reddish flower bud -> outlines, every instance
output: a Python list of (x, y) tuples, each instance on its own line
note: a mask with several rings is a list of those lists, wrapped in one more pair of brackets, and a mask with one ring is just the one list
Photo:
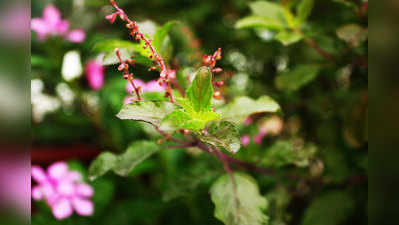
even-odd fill
[(107, 17), (105, 17), (110, 23), (114, 23), (115, 20), (117, 15), (115, 14), (117, 13), (114, 13), (110, 14), (105, 16)]
[(119, 72), (120, 71), (124, 70), (125, 67), (123, 62), (122, 65), (121, 63), (118, 67)]
[(216, 84), (216, 86), (220, 87), (224, 85), (224, 81), (218, 81), (214, 84)]
[(211, 57), (207, 55), (203, 55), (202, 58), (202, 65), (207, 66), (209, 66), (211, 63)]
[(221, 68), (217, 67), (219, 68), (215, 68), (211, 71), (214, 73), (219, 73), (223, 71), (222, 68)]
[(214, 98), (217, 99), (221, 99), (222, 96), (220, 91), (216, 91), (213, 95)]

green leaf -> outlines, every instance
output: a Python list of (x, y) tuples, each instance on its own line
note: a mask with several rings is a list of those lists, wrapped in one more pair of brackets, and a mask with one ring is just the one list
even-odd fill
[(115, 51), (115, 48), (124, 49), (135, 51), (139, 51), (143, 48), (142, 47), (139, 43), (135, 43), (130, 41), (115, 39), (111, 39), (113, 40), (103, 40), (96, 43), (94, 45), (92, 49), (92, 51), (97, 52), (111, 52)]
[(323, 225), (335, 225), (344, 224), (345, 220), (353, 214), (355, 209), (355, 201), (347, 192), (343, 191), (331, 191), (324, 194), (314, 200), (305, 212), (303, 221), (301, 225), (316, 225), (314, 224)]
[(305, 22), (309, 15), (310, 15), (314, 5), (314, 0), (301, 0), (299, 4), (298, 4), (296, 9), (297, 15), (297, 17), (300, 23)]
[(211, 102), (213, 94), (212, 75), (208, 67), (201, 67), (197, 72), (193, 81), (186, 91), (186, 94), (188, 99), (196, 112), (205, 111), (209, 111), (211, 108)]
[(236, 98), (230, 103), (221, 109), (220, 110), (222, 115), (222, 119), (230, 121), (236, 123), (242, 123), (246, 117), (252, 114), (257, 113), (271, 112), (275, 112), (281, 108), (278, 103), (268, 96), (261, 96), (258, 100), (254, 100), (250, 98), (245, 96), (241, 96)]
[(117, 161), (117, 156), (110, 152), (103, 152), (92, 162), (90, 166), (88, 171), (90, 180), (94, 180), (103, 175), (113, 168), (116, 165)]
[(303, 37), (304, 36), (296, 32), (292, 31), (284, 31), (286, 30), (279, 32), (274, 38), (279, 41), (284, 45), (286, 46), (297, 42), (301, 40)]
[(249, 28), (264, 28), (272, 30), (281, 30), (285, 28), (286, 27), (281, 21), (277, 21), (266, 17), (260, 16), (249, 16), (241, 19), (236, 22), (235, 27), (236, 29)]
[(316, 146), (310, 143), (304, 146), (294, 142), (296, 140), (281, 140), (278, 141), (265, 151), (261, 164), (270, 167), (277, 167), (275, 168), (282, 167), (288, 165), (295, 165), (298, 167), (305, 167), (309, 166), (311, 160), (314, 156), (316, 152)]
[(118, 159), (117, 163), (113, 169), (115, 173), (121, 176), (127, 176), (136, 166), (149, 157), (160, 150), (160, 147), (156, 143), (148, 141), (138, 141), (131, 144), (126, 151), (126, 152), (119, 156)]
[(234, 153), (238, 152), (241, 146), (239, 131), (237, 129), (235, 125), (230, 122), (226, 121), (220, 121), (216, 122), (212, 122), (209, 126), (205, 135), (199, 135), (200, 140), (208, 144), (218, 147), (222, 148), (234, 154)]
[(275, 80), (275, 83), (278, 89), (282, 90), (291, 91), (295, 91), (299, 89), (307, 84), (316, 78), (319, 73), (320, 69), (320, 66), (316, 65), (300, 65), (293, 69), (283, 73), (277, 76)]
[(150, 141), (138, 141), (133, 143), (127, 148), (126, 152), (120, 155), (116, 155), (110, 152), (105, 152), (100, 154), (91, 164), (89, 170), (89, 179), (94, 180), (103, 175), (108, 171), (113, 170), (117, 174), (121, 176), (126, 176), (140, 163), (144, 160), (160, 150), (160, 146)]
[(165, 24), (161, 27), (157, 29), (154, 35), (154, 40), (153, 38), (152, 44), (157, 51), (161, 54), (164, 52), (163, 46), (168, 34), (170, 30), (170, 29), (179, 24), (177, 21), (171, 21)]
[(197, 131), (202, 130), (208, 122), (220, 118), (219, 114), (211, 111), (207, 112), (187, 112), (183, 110), (177, 110), (167, 115), (162, 121), (160, 129), (167, 131), (169, 130), (186, 129)]
[(268, 222), (268, 218), (264, 213), (268, 205), (267, 199), (260, 195), (258, 186), (255, 180), (251, 177), (245, 174), (239, 173), (234, 173), (233, 175), (236, 185), (236, 197), (234, 193), (232, 180), (227, 174), (219, 178), (212, 186), (210, 190), (212, 200), (215, 205), (215, 217), (222, 221), (227, 225), (266, 225)]
[(338, 37), (346, 42), (353, 47), (357, 47), (363, 42), (367, 40), (368, 36), (368, 30), (356, 24), (348, 24), (338, 28), (336, 32)]
[(161, 120), (168, 114), (174, 111), (177, 107), (173, 104), (169, 102), (163, 101), (136, 101), (136, 102), (124, 105), (120, 111), (117, 115), (118, 118), (124, 120), (128, 120), (143, 121), (152, 124), (156, 126), (160, 126)]
[(267, 1), (257, 1), (249, 4), (251, 10), (254, 15), (266, 17), (277, 21), (284, 21), (284, 19), (285, 9), (280, 5), (279, 4)]

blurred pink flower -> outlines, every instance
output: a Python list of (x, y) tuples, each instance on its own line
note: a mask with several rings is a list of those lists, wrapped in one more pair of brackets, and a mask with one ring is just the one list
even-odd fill
[(92, 89), (97, 90), (101, 89), (104, 83), (104, 69), (102, 65), (98, 62), (95, 60), (91, 60), (86, 64), (85, 71), (86, 77), (88, 81), (89, 85)]
[[(134, 82), (136, 86), (140, 86), (143, 93), (146, 92), (160, 92), (165, 90), (165, 85), (161, 86), (156, 80), (152, 80), (148, 82), (147, 83), (139, 79), (134, 79)], [(130, 96), (128, 96), (124, 99), (123, 104), (128, 104), (135, 101), (136, 99), (137, 98)], [(126, 88), (127, 93), (131, 94), (135, 92), (134, 91), (132, 86), (129, 81), (128, 83), (127, 81)]]
[(266, 135), (266, 133), (260, 131), (253, 139), (255, 143), (259, 145), (261, 144), (263, 139)]
[(66, 163), (64, 162), (56, 162), (48, 167), (47, 171), (44, 171), (40, 166), (32, 166), (31, 171), (32, 178), (39, 184), (32, 188), (32, 198), (35, 200), (45, 200), (52, 210), (53, 215), (58, 219), (64, 219), (72, 215), (73, 211), (82, 216), (89, 216), (93, 214), (94, 210), (93, 204), (89, 199), (93, 194), (94, 191), (90, 185), (83, 183), (81, 174), (75, 171), (70, 171)]
[(66, 20), (62, 20), (60, 11), (53, 5), (51, 4), (45, 7), (43, 11), (43, 18), (33, 18), (31, 21), (31, 29), (37, 33), (39, 40), (43, 40), (52, 35), (57, 36), (63, 36), (68, 40), (72, 42), (78, 43), (83, 42), (85, 38), (85, 34), (83, 30), (74, 30), (68, 33), (69, 27), (69, 22)]
[(241, 142), (244, 147), (246, 147), (250, 142), (250, 137), (247, 135), (241, 137)]
[(243, 122), (245, 126), (246, 126), (250, 125), (253, 121), (253, 119), (249, 116), (245, 118), (244, 122)]

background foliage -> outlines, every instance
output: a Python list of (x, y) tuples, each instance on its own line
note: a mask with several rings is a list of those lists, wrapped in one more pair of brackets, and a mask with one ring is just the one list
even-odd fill
[[(95, 215), (88, 217), (74, 216), (62, 221), (55, 220), (46, 205), (40, 202), (33, 205), (32, 224), (121, 224), (199, 224), (260, 224), (286, 225), (291, 224), (314, 225), (367, 224), (367, 182), (368, 148), (367, 143), (368, 55), (367, 32), (368, 22), (366, 1), (326, 0), (299, 0), (263, 1), (230, 0), (222, 1), (206, 0), (198, 1), (176, 0), (118, 1), (128, 14), (139, 22), (147, 21), (144, 32), (151, 32), (149, 20), (159, 29), (165, 29), (163, 41), (154, 43), (172, 67), (178, 69), (178, 77), (186, 77), (199, 68), (202, 54), (209, 54), (222, 47), (222, 60), (217, 63), (225, 71), (215, 78), (227, 82), (221, 90), (227, 101), (243, 95), (255, 99), (268, 94), (282, 108), (275, 114), (283, 120), (283, 131), (275, 135), (267, 135), (260, 145), (252, 141), (233, 157), (273, 170), (273, 174), (236, 168), (241, 172), (234, 175), (238, 183), (237, 194), (244, 211), (252, 216), (243, 218), (232, 218), (229, 207), (235, 202), (226, 202), (232, 193), (222, 165), (217, 159), (194, 148), (164, 150), (162, 146), (146, 143), (161, 137), (144, 123), (116, 119), (126, 94), (124, 81), (113, 63), (113, 55), (107, 54), (117, 47), (125, 49), (127, 54), (136, 55), (139, 64), (134, 69), (140, 79), (147, 81), (158, 78), (157, 72), (147, 72), (148, 61), (138, 44), (130, 41), (122, 23), (111, 25), (103, 18), (112, 11), (107, 0), (65, 1), (45, 1), (33, 0), (32, 5), (32, 17), (40, 16), (45, 5), (52, 2), (61, 10), (64, 18), (68, 18), (72, 26), (85, 29), (88, 38), (81, 44), (72, 44), (58, 38), (52, 38), (40, 43), (32, 32), (32, 80), (40, 79), (44, 86), (43, 93), (62, 99), (56, 88), (63, 80), (61, 73), (63, 55), (70, 50), (79, 50), (83, 63), (105, 52), (102, 62), (107, 63), (104, 87), (99, 91), (90, 90), (84, 77), (67, 83), (75, 97), (71, 104), (63, 103), (53, 112), (46, 114), (43, 120), (33, 122), (33, 163), (47, 164), (57, 160), (68, 160), (71, 166), (87, 176), (89, 164), (100, 151), (110, 152), (101, 157), (118, 174), (128, 176), (122, 177), (109, 173), (91, 182), (95, 190)], [(128, 170), (119, 163), (116, 169), (113, 164), (117, 155), (129, 155), (129, 149), (145, 149), (152, 149), (143, 161), (133, 165), (127, 161)], [(239, 135), (255, 136), (264, 123), (273, 114), (255, 114), (251, 126), (239, 125)], [(230, 112), (235, 112), (249, 108), (242, 105), (232, 106)], [(42, 158), (43, 146), (49, 148)], [(83, 146), (77, 152), (75, 146)]]

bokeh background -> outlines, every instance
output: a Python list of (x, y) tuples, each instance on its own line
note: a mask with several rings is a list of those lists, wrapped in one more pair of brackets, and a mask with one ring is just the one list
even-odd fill
[[(257, 181), (261, 192), (270, 202), (266, 211), (270, 224), (318, 224), (323, 225), (366, 224), (368, 219), (368, 53), (368, 1), (317, 0), (311, 14), (302, 29), (319, 47), (332, 56), (334, 60), (327, 59), (304, 40), (288, 45), (282, 44), (269, 29), (256, 26), (245, 29), (236, 29), (236, 22), (252, 13), (248, 5), (254, 1), (238, 0), (215, 1), (173, 0), (119, 0), (118, 4), (133, 18), (138, 21), (143, 32), (151, 35), (157, 28), (170, 21), (180, 21), (171, 31), (165, 52), (169, 64), (184, 76), (199, 68), (202, 54), (210, 54), (221, 47), (223, 58), (218, 64), (225, 71), (217, 77), (226, 81), (226, 85), (221, 91), (227, 100), (243, 95), (254, 97), (269, 95), (279, 103), (282, 109), (278, 115), (255, 115), (253, 124), (240, 126), (240, 134), (251, 138), (250, 143), (235, 157), (276, 170), (273, 176), (248, 171)], [(113, 10), (107, 0), (61, 0), (51, 1), (31, 0), (31, 18), (41, 17), (43, 9), (50, 4), (55, 5), (69, 22), (71, 29), (83, 29), (86, 36), (82, 43), (73, 43), (61, 37), (50, 37), (43, 41), (39, 39), (36, 32), (31, 32), (31, 62), (32, 142), (31, 159), (33, 164), (45, 167), (56, 161), (67, 161), (70, 167), (86, 176), (89, 164), (101, 151), (123, 152), (133, 140), (158, 139), (151, 129), (141, 123), (118, 120), (115, 115), (121, 107), (126, 96), (125, 82), (113, 64), (105, 66), (104, 85), (98, 90), (93, 90), (88, 83), (84, 68), (90, 60), (98, 59), (104, 49), (97, 46), (107, 40), (130, 40), (121, 22), (110, 24), (104, 17)], [(213, 216), (214, 206), (209, 197), (209, 188), (213, 181), (224, 173), (222, 165), (214, 158), (191, 149), (187, 151), (163, 151), (140, 164), (126, 179), (110, 174), (89, 183), (94, 189), (95, 214), (89, 217), (74, 216), (61, 221), (55, 219), (44, 202), (32, 202), (32, 224), (120, 224), (193, 224), (222, 224)], [(82, 71), (75, 80), (65, 80), (65, 54), (72, 51), (79, 53)], [(157, 72), (147, 72), (147, 66), (139, 64), (135, 68), (137, 76), (144, 81), (157, 79)], [(263, 128), (275, 123), (282, 128), (263, 138), (261, 144), (253, 141)], [(363, 29), (361, 33), (345, 38), (339, 32), (345, 25), (355, 24)], [(305, 70), (305, 74), (295, 74), (297, 67), (317, 66), (317, 73), (306, 77), (311, 71)], [(293, 0), (273, 1), (288, 6), (300, 2)]]

